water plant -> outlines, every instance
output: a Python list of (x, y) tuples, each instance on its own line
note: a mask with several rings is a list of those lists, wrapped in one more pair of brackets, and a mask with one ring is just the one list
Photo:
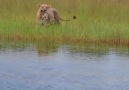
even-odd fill
[[(129, 45), (129, 14), (129, 5), (128, 7), (129, 1), (127, 0), (76, 0), (53, 0), (47, 1), (49, 0), (44, 0), (44, 2), (52, 5), (53, 7), (57, 8), (61, 16), (61, 17), (66, 18), (72, 17), (73, 15), (77, 15), (77, 19), (70, 22), (64, 22), (63, 21), (61, 25), (52, 25), (48, 27), (37, 26), (39, 27), (35, 29), (35, 15), (38, 8), (38, 4), (43, 2), (42, 0), (26, 0), (9, 0), (11, 1), (5, 0), (1, 0), (0, 3), (0, 12), (1, 10), (0, 19), (0, 39), (3, 40), (13, 40), (17, 41), (18, 40), (33, 41), (50, 40), (58, 42), (68, 42), (89, 43), (97, 43), (118, 44), (124, 44)], [(59, 2), (64, 4), (58, 4)]]

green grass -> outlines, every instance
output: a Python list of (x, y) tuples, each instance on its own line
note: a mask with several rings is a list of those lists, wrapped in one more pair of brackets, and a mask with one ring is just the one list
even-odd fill
[[(11, 1), (5, 0), (1, 0), (0, 3), (0, 12), (1, 10), (0, 19), (0, 39), (3, 40), (12, 40), (16, 41), (18, 40), (33, 41), (50, 40), (58, 42), (68, 42), (87, 43), (97, 43), (118, 44), (124, 44), (128, 45), (129, 43), (129, 1), (127, 0), (119, 1), (121, 0), (48, 0), (26, 0), (9, 0)], [(62, 18), (69, 18), (76, 14), (77, 18), (77, 19), (70, 22), (64, 22), (63, 21), (61, 25), (52, 25), (48, 27), (39, 26), (35, 29), (35, 16), (38, 8), (38, 4), (43, 3), (45, 2), (49, 4), (50, 4), (58, 10)], [(59, 3), (63, 3), (64, 4), (59, 4)]]

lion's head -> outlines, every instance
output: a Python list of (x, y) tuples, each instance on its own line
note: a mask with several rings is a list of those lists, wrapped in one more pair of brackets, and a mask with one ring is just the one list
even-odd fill
[(39, 9), (41, 13), (46, 13), (49, 8), (50, 10), (51, 6), (52, 5), (42, 4), (40, 6), (39, 4)]

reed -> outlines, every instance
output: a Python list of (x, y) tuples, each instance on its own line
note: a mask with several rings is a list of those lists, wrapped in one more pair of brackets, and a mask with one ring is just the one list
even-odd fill
[[(1, 0), (0, 3), (0, 13), (1, 11), (0, 18), (0, 39), (3, 40), (18, 40), (33, 41), (50, 40), (60, 42), (68, 42), (89, 43), (98, 43), (117, 44), (124, 44), (128, 45), (129, 43), (129, 5), (129, 1), (127, 0), (48, 0), (18, 0), (9, 0), (11, 1), (5, 0)], [(72, 17), (73, 15), (77, 15), (77, 19), (69, 22), (64, 22), (63, 21), (61, 25), (52, 25), (48, 27), (39, 26), (35, 29), (35, 15), (38, 8), (38, 4), (42, 3), (46, 3), (50, 4), (54, 7), (57, 8), (61, 16), (61, 17), (66, 18)]]

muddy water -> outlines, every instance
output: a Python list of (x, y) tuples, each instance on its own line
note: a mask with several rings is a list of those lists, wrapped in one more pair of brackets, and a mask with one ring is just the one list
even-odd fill
[(0, 44), (0, 90), (129, 90), (129, 53), (128, 48), (118, 47), (106, 47), (102, 48), (102, 46), (98, 47), (94, 46), (69, 45), (64, 45), (42, 44), (10, 44)]

